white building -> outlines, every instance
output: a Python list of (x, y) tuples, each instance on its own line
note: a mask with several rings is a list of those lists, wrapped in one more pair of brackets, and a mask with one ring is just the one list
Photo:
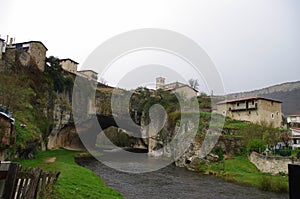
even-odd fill
[(290, 126), (294, 126), (296, 125), (297, 127), (297, 124), (300, 125), (300, 113), (296, 113), (288, 115), (287, 116), (287, 122)]
[(295, 127), (291, 128), (292, 132), (292, 138), (291, 136), (292, 142), (292, 149), (296, 149), (296, 148), (300, 149), (300, 128), (293, 128)]

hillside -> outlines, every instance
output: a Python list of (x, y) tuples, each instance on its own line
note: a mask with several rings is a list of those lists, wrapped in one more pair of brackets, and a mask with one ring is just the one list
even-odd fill
[(299, 101), (300, 97), (300, 81), (296, 81), (298, 82), (290, 82), (276, 85), (256, 90), (247, 92), (236, 93), (230, 94), (227, 95), (229, 99), (236, 98), (251, 96), (260, 96), (279, 100), (283, 102), (282, 106), (282, 110), (285, 115), (291, 114), (296, 112), (300, 112), (300, 105)]

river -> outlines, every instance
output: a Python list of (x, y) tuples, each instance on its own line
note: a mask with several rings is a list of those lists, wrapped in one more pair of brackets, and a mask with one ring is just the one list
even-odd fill
[(161, 199), (174, 198), (189, 198), (187, 199), (200, 198), (241, 198), (246, 199), (255, 198), (263, 198), (267, 199), (276, 198), (288, 198), (288, 194), (278, 194), (278, 193), (262, 191), (257, 188), (229, 182), (217, 177), (189, 171), (184, 168), (178, 168), (172, 164), (157, 171), (139, 174), (128, 173), (115, 170), (92, 158), (81, 158), (77, 160), (78, 164), (91, 170), (101, 177), (106, 184), (121, 193), (126, 198), (153, 199), (157, 198)]

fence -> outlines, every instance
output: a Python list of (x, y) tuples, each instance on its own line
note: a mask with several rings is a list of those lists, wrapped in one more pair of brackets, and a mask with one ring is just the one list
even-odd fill
[(38, 168), (22, 168), (19, 164), (15, 163), (0, 163), (0, 192), (1, 198), (10, 199), (37, 198), (37, 196), (42, 197), (46, 197), (50, 196), (53, 192), (53, 186), (56, 182), (60, 172), (45, 172)]

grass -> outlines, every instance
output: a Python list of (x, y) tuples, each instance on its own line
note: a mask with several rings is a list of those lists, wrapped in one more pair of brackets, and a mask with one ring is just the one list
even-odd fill
[(275, 176), (268, 174), (262, 173), (250, 162), (246, 156), (238, 156), (231, 159), (226, 160), (222, 163), (213, 163), (203, 170), (209, 173), (212, 173), (223, 178), (228, 181), (241, 183), (244, 184), (254, 186), (266, 191), (284, 192), (288, 192), (288, 176)]
[[(67, 199), (76, 198), (80, 199), (87, 198), (123, 198), (122, 195), (117, 192), (104, 184), (104, 182), (96, 174), (89, 170), (76, 164), (73, 158), (81, 152), (70, 151), (62, 149), (57, 149), (59, 150), (54, 150), (42, 152), (38, 152), (34, 158), (29, 160), (21, 160), (17, 161), (23, 166), (28, 167), (38, 167), (46, 171), (60, 171), (61, 173), (55, 186), (54, 194), (53, 198), (62, 198)], [(46, 163), (42, 160), (52, 157), (56, 157), (56, 161), (51, 163)]]

